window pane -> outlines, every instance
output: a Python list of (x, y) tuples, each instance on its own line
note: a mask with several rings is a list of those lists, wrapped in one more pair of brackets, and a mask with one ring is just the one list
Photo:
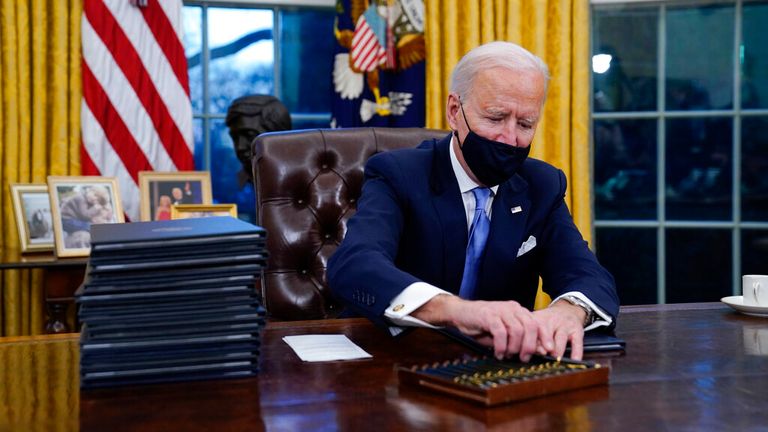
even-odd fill
[(666, 120), (666, 211), (668, 219), (687, 220), (730, 220), (732, 207), (732, 117), (719, 117), (717, 118), (691, 118)]
[(731, 230), (721, 229), (668, 229), (666, 240), (666, 289), (667, 303), (719, 301), (722, 297), (732, 295), (732, 253)]
[(741, 274), (766, 274), (767, 270), (766, 263), (768, 263), (768, 230), (742, 230), (742, 245)]
[(672, 110), (728, 109), (732, 107), (733, 87), (734, 10), (732, 6), (706, 6), (699, 7), (670, 8), (667, 13), (666, 56), (666, 108)]
[(205, 158), (205, 150), (204, 133), (203, 135), (204, 127), (203, 119), (199, 118), (193, 118), (193, 125), (194, 153), (194, 159), (195, 169), (198, 170), (205, 171), (209, 169)]
[[(619, 10), (614, 8), (596, 9), (593, 21), (593, 60), (594, 112), (655, 110), (657, 105), (657, 51), (658, 8), (634, 7)], [(605, 69), (608, 64), (606, 55), (611, 55), (609, 67)]]
[(744, 3), (743, 10), (743, 46), (741, 55), (742, 85), (742, 108), (768, 108), (768, 77), (764, 71), (768, 71), (768, 31), (766, 31), (766, 23), (768, 23), (768, 2), (754, 3)]
[(657, 124), (656, 120), (596, 120), (594, 124), (595, 156), (594, 168), (595, 178), (595, 210), (597, 219), (655, 219), (657, 215), (657, 189), (656, 138)]
[(198, 6), (184, 6), (182, 12), (182, 22), (184, 31), (183, 40), (185, 51), (185, 55), (187, 59), (191, 101), (192, 105), (193, 113), (200, 113), (203, 111), (202, 90), (202, 66), (201, 62), (202, 40), (202, 8)]
[(332, 75), (334, 39), (333, 35), (335, 14), (334, 9), (320, 10), (281, 11), (281, 60), (281, 99), (291, 113), (310, 113), (317, 112), (330, 113), (331, 87)]
[(242, 165), (237, 157), (229, 131), (223, 119), (214, 119), (211, 124), (210, 134), (211, 154), (211, 176), (213, 197), (215, 203), (237, 203), (239, 217), (250, 222), (255, 222), (255, 196), (253, 185), (246, 179)]
[(210, 113), (225, 113), (232, 100), (238, 97), (250, 94), (274, 94), (274, 47), (272, 35), (273, 15), (272, 10), (227, 8), (208, 8), (208, 32), (210, 52), (209, 81)]
[[(621, 305), (640, 304), (652, 304), (657, 303), (657, 244), (655, 228), (597, 228), (596, 233), (596, 253), (600, 262), (614, 276)], [(626, 247), (631, 244), (631, 248)]]
[(742, 195), (742, 219), (748, 221), (757, 221), (768, 222), (768, 117), (744, 117), (742, 123), (741, 191)]

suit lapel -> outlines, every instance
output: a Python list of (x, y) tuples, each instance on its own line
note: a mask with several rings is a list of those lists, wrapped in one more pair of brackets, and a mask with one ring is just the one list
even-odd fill
[(458, 294), (462, 277), (468, 233), (465, 211), (459, 188), (451, 165), (449, 152), (451, 139), (450, 135), (436, 144), (433, 159), (431, 177), (431, 188), (433, 192), (432, 203), (443, 234), (443, 251), (444, 279), (441, 288)]
[(531, 209), (531, 202), (527, 193), (528, 184), (522, 177), (516, 175), (500, 186), (497, 194), (493, 201), (490, 231), (485, 250), (481, 272), (479, 276), (479, 298), (484, 298), (483, 288), (497, 285), (500, 279), (499, 273), (504, 271), (516, 258), (518, 249), (524, 240), (525, 229)]

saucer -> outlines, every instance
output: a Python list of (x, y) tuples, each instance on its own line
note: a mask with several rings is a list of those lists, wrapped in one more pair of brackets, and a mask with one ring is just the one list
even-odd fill
[(743, 302), (743, 296), (729, 296), (721, 298), (721, 301), (731, 307), (738, 311), (747, 315), (761, 317), (768, 317), (768, 306), (761, 306), (745, 305)]

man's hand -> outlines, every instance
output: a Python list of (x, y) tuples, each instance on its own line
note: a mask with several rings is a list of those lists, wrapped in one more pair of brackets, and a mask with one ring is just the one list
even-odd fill
[(542, 354), (548, 354), (555, 357), (560, 357), (564, 354), (568, 341), (571, 345), (571, 353), (570, 357), (576, 360), (581, 360), (583, 355), (583, 344), (584, 332), (583, 327), (586, 315), (583, 309), (566, 301), (557, 301), (547, 308), (535, 311), (532, 314), (539, 327), (539, 346), (536, 351)]
[[(500, 359), (508, 355), (519, 354), (521, 361), (528, 361), (540, 344), (540, 323), (535, 319), (532, 313), (514, 301), (468, 301), (455, 296), (441, 294), (436, 296), (412, 313), (413, 316), (427, 322), (437, 325), (456, 327), (461, 332), (474, 338), (479, 342), (494, 349), (495, 356)], [(547, 351), (553, 351), (554, 347), (551, 341), (548, 347)]]

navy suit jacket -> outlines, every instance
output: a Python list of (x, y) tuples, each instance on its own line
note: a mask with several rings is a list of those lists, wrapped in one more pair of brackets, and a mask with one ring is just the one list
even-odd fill
[[(379, 324), (388, 324), (383, 315), (393, 299), (412, 283), (423, 281), (458, 295), (462, 278), (468, 235), (467, 219), (460, 191), (450, 160), (450, 135), (441, 140), (424, 141), (418, 148), (389, 151), (372, 156), (365, 166), (365, 180), (356, 213), (350, 220), (345, 238), (328, 263), (328, 283), (333, 292), (353, 309)], [(612, 276), (598, 262), (574, 224), (564, 200), (566, 181), (563, 172), (546, 163), (529, 157), (515, 176), (501, 184), (493, 201), (490, 231), (475, 293), (479, 300), (514, 300), (532, 310), (541, 275), (544, 290), (553, 297), (571, 291), (580, 291), (614, 319), (618, 313), (618, 301)], [(532, 235), (538, 244), (532, 250), (518, 257), (518, 248)], [(514, 207), (520, 207), (522, 211), (512, 213)]]

